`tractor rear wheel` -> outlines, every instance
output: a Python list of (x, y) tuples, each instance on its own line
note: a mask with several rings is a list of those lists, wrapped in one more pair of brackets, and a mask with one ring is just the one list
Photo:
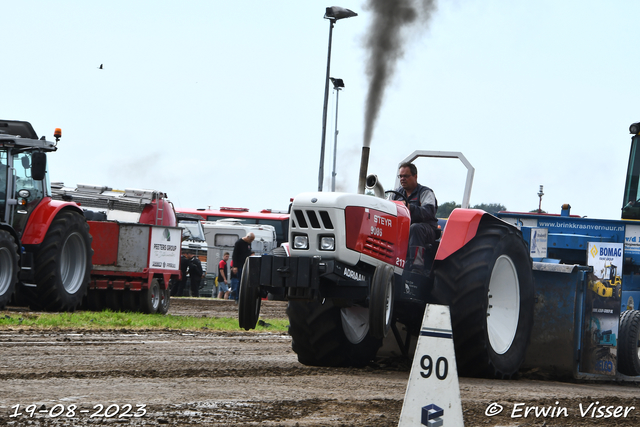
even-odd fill
[(517, 372), (524, 359), (533, 325), (534, 293), (531, 261), (526, 244), (519, 231), (508, 225), (497, 222), (482, 222), (475, 237), (462, 248), (447, 258), (435, 270), (433, 296), (438, 303), (450, 306), (454, 342), (458, 371), (461, 376), (500, 378), (509, 378)]
[(89, 232), (89, 227), (84, 216), (74, 211), (62, 211), (53, 220), (38, 251), (35, 255), (35, 279), (37, 286), (37, 307), (49, 311), (73, 311), (80, 306), (87, 292), (92, 266), (92, 259), (93, 251), (91, 247), (92, 238)]
[(622, 313), (620, 317), (620, 326), (618, 344), (618, 370), (622, 373), (629, 376), (636, 376), (640, 375), (640, 311), (636, 310), (627, 310)]
[(257, 287), (251, 287), (249, 281), (250, 264), (248, 259), (247, 259), (242, 270), (241, 280), (239, 285), (238, 308), (238, 312), (239, 326), (247, 330), (253, 329), (255, 328), (259, 318), (261, 303), (260, 289)]
[[(363, 367), (373, 360), (383, 340), (373, 338), (368, 332), (368, 328), (360, 330), (350, 330), (347, 325), (343, 326), (343, 322), (347, 323), (349, 319), (343, 319), (343, 310), (348, 318), (353, 310), (336, 307), (329, 299), (323, 305), (318, 301), (302, 301), (290, 300), (287, 307), (287, 314), (289, 318), (289, 333), (292, 338), (292, 349), (298, 356), (299, 362), (305, 365), (314, 366), (336, 367), (345, 366)], [(367, 324), (368, 316), (367, 309), (361, 308), (364, 324)], [(348, 337), (345, 331), (349, 332)]]
[(0, 229), (0, 309), (3, 309), (10, 300), (15, 290), (18, 276), (18, 248), (15, 240), (9, 232)]
[(372, 280), (369, 307), (369, 316), (370, 332), (373, 337), (381, 339), (385, 338), (391, 326), (393, 319), (393, 312), (394, 294), (393, 290), (394, 280), (394, 270), (392, 266), (387, 264), (382, 264), (376, 268)]

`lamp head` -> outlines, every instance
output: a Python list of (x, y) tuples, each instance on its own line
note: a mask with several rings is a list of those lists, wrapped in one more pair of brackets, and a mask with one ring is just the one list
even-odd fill
[(324, 18), (336, 21), (340, 19), (352, 17), (356, 16), (358, 14), (348, 9), (336, 6), (328, 7), (327, 6)]
[(333, 83), (334, 89), (344, 88), (344, 83), (342, 79), (330, 77), (331, 82)]

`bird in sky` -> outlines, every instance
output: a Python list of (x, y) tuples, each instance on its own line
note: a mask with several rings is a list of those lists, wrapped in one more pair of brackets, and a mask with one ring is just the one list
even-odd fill
[(103, 69), (103, 64), (100, 64), (101, 65), (97, 68), (102, 69)]

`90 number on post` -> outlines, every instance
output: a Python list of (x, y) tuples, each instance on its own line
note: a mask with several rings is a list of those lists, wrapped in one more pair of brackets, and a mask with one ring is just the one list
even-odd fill
[(434, 372), (437, 380), (443, 380), (447, 377), (448, 373), (448, 360), (444, 357), (439, 357), (434, 364), (432, 356), (427, 355), (423, 355), (420, 360), (420, 365), (422, 370), (419, 374), (425, 379), (430, 377)]

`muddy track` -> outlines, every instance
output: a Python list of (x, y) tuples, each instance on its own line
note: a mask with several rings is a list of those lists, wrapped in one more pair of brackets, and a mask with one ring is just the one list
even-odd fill
[[(287, 334), (247, 332), (232, 333), (157, 331), (136, 332), (124, 330), (95, 333), (80, 331), (35, 332), (0, 330), (0, 381), (4, 392), (0, 397), (0, 425), (83, 426), (108, 425), (206, 425), (333, 426), (395, 426), (398, 422), (409, 373), (406, 363), (381, 361), (363, 369), (314, 368), (299, 364)], [(543, 381), (523, 377), (513, 381), (495, 381), (460, 378), (460, 388), (466, 426), (508, 425), (529, 426), (638, 425), (640, 421), (640, 389), (637, 385), (602, 383), (593, 384)], [(231, 302), (206, 299), (174, 299), (169, 314), (214, 317), (236, 316), (237, 307)], [(599, 418), (579, 413), (590, 404), (630, 408), (626, 417)], [(543, 408), (566, 408), (567, 416), (518, 416), (523, 406)], [(265, 319), (285, 317), (285, 303), (266, 301), (261, 312)], [(498, 416), (489, 417), (484, 413), (492, 402), (505, 408)]]

